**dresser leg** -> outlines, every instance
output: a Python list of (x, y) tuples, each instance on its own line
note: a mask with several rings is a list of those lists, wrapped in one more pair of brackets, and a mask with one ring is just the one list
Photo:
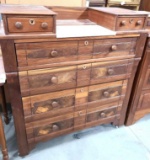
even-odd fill
[(4, 86), (1, 86), (0, 89), (0, 91), (2, 99), (2, 108), (3, 112), (4, 120), (6, 124), (9, 124), (10, 120), (8, 116), (7, 105), (6, 103), (6, 99), (5, 95)]
[(5, 150), (2, 150), (3, 158), (3, 160), (9, 160), (8, 153), (7, 149), (3, 149)]

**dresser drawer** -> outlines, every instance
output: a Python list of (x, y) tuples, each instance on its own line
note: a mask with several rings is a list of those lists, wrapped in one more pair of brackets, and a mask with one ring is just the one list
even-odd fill
[(114, 57), (130, 55), (134, 55), (135, 53), (136, 44), (137, 38), (123, 38), (119, 39), (114, 39), (100, 40), (96, 40), (94, 41), (93, 58), (97, 58)]
[(44, 136), (46, 139), (46, 136), (53, 137), (60, 135), (63, 133), (66, 133), (69, 129), (69, 131), (73, 130), (74, 126), (74, 116), (73, 114), (69, 114), (69, 115), (62, 116), (54, 118), (44, 119), (39, 121), (28, 123), (26, 123), (26, 126), (27, 138), (30, 144), (31, 141), (37, 142), (35, 141), (40, 141), (44, 139)]
[(52, 42), (34, 43), (30, 43), (16, 44), (17, 53), (18, 63), (19, 66), (23, 66), (30, 65), (28, 66), (35, 65), (40, 65), (52, 63), (57, 63), (66, 61), (70, 61), (77, 60), (78, 45), (77, 41), (73, 41), (69, 42), (67, 41), (63, 41), (65, 42)]
[(140, 4), (140, 1), (142, 0), (108, 0), (108, 3), (120, 3), (120, 4), (124, 2), (126, 4)]
[(146, 71), (146, 75), (144, 80), (143, 89), (150, 89), (150, 68)]
[(127, 30), (138, 30), (143, 29), (145, 22), (145, 17), (119, 17), (117, 21), (116, 27), (118, 31)]
[(52, 91), (56, 91), (65, 89), (74, 88), (76, 87), (77, 77), (76, 70), (76, 66), (73, 66), (69, 67), (62, 67), (54, 69), (39, 70), (35, 70), (20, 72), (19, 75), (20, 84), (22, 96), (32, 95), (37, 94), (44, 93)]
[(11, 33), (17, 33), (21, 32), (19, 33), (32, 32), (53, 32), (53, 33), (55, 32), (54, 23), (54, 18), (52, 17), (47, 16), (46, 18), (46, 16), (42, 17), (37, 17), (39, 18), (35, 17), (31, 16), (32, 17), (21, 16), (23, 17), (17, 16), (19, 17), (15, 16), (12, 16), (14, 17), (7, 17), (8, 28), (8, 32)]
[(100, 63), (92, 63), (91, 77), (90, 84), (102, 83), (103, 82), (115, 81), (117, 80), (129, 78), (131, 74), (134, 62), (134, 60), (126, 60), (122, 61), (116, 61)]

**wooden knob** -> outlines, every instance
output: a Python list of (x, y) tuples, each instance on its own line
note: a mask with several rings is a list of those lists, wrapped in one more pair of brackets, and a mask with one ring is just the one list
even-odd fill
[(102, 94), (106, 97), (109, 97), (110, 95), (108, 91), (106, 91)]
[(90, 43), (87, 41), (84, 42), (85, 46), (86, 46)]
[(57, 77), (52, 77), (51, 80), (52, 83), (56, 84), (58, 81)]
[(52, 58), (53, 57), (56, 57), (58, 54), (58, 52), (53, 50), (51, 53)]
[(117, 46), (116, 45), (112, 45), (111, 49), (113, 50), (111, 51), (116, 51), (117, 50)]
[(113, 75), (114, 74), (114, 70), (112, 69), (108, 69), (108, 73), (109, 75)]
[(23, 27), (21, 22), (16, 22), (15, 25), (17, 29), (21, 29)]
[(48, 23), (44, 22), (41, 24), (41, 26), (43, 29), (47, 29), (48, 27)]
[(141, 19), (140, 21), (139, 19), (136, 23), (136, 25), (141, 25), (142, 23)]
[(59, 104), (57, 101), (53, 101), (52, 103), (52, 107), (56, 108), (57, 106), (58, 108)]
[(58, 131), (59, 130), (59, 126), (57, 124), (53, 124), (52, 127), (53, 132), (54, 131)]
[(101, 112), (100, 115), (101, 118), (105, 118), (106, 116), (107, 115), (103, 112)]
[(121, 21), (121, 25), (124, 26), (126, 25), (126, 21)]

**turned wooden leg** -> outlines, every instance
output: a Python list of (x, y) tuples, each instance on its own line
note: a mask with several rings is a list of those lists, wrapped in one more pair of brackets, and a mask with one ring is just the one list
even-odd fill
[(4, 160), (8, 160), (9, 158), (8, 159), (8, 154), (7, 149), (5, 136), (4, 131), (2, 119), (0, 114), (0, 144), (2, 149), (3, 159)]
[(0, 89), (0, 91), (2, 99), (2, 109), (5, 123), (8, 124), (9, 124), (9, 120), (7, 108), (6, 99), (5, 95), (4, 86), (1, 86)]

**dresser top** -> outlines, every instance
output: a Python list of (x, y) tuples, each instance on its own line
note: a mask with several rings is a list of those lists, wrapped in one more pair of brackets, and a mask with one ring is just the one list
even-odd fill
[(128, 15), (133, 16), (131, 15), (136, 16), (143, 15), (147, 15), (147, 13), (146, 12), (142, 12), (130, 10), (128, 9), (120, 8), (112, 7), (114, 8), (110, 7), (109, 8), (103, 7), (89, 7), (92, 9), (103, 12), (110, 14), (124, 16)]
[(24, 5), (0, 5), (0, 13), (5, 14), (16, 14), (20, 15), (20, 14), (30, 15), (34, 14), (32, 15), (56, 15), (56, 13), (51, 10), (46, 8), (47, 7), (42, 6)]

